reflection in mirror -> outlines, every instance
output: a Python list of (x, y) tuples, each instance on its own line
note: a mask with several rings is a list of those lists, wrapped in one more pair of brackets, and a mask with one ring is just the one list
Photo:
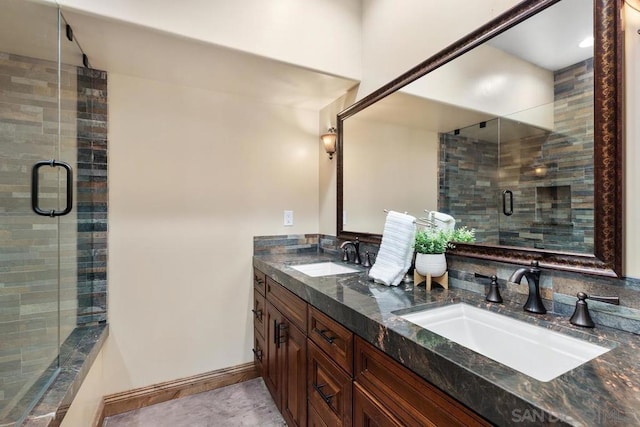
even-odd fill
[[(621, 125), (616, 110), (605, 127), (594, 114), (608, 102), (616, 104), (618, 87), (610, 87), (606, 94), (596, 87), (594, 73), (597, 65), (615, 70), (617, 65), (612, 45), (600, 42), (600, 59), (594, 56), (594, 8), (599, 8), (600, 37), (611, 37), (616, 44), (620, 39), (615, 2), (611, 0), (561, 0), (524, 3), (505, 19), (525, 20), (467, 51), (463, 45), (475, 42), (471, 35), (453, 47), (453, 54), (444, 51), (419, 66), (430, 71), (421, 74), (418, 67), (388, 85), (400, 89), (385, 96), (386, 87), (364, 99), (339, 115), (340, 153), (338, 188), (339, 212), (338, 234), (351, 238), (355, 235), (375, 237), (381, 233), (384, 221), (383, 209), (405, 211), (415, 216), (424, 216), (424, 210), (437, 210), (451, 214), (460, 226), (475, 227), (478, 246), (515, 247), (536, 251), (581, 254), (597, 257), (583, 260), (598, 263), (606, 250), (610, 261), (620, 246), (616, 240), (614, 248), (596, 244), (599, 223), (607, 239), (616, 228), (619, 205), (607, 205), (606, 211), (617, 217), (597, 218), (597, 189), (621, 183), (610, 178), (616, 171), (593, 162), (603, 160), (604, 147), (612, 154), (618, 153), (616, 129)], [(439, 55), (456, 57), (442, 66), (431, 69), (428, 61), (439, 62)], [(480, 39), (493, 30), (488, 26), (473, 34)], [(619, 70), (606, 75), (616, 85)], [(598, 89), (602, 95), (597, 106), (595, 102)], [(593, 148), (602, 143), (597, 154)]]

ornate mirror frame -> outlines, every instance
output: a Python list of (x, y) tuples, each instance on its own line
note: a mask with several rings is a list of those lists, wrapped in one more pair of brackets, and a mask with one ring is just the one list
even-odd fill
[[(594, 191), (595, 195), (594, 218), (594, 255), (513, 247), (476, 244), (456, 244), (456, 248), (447, 252), (454, 255), (519, 264), (527, 264), (536, 259), (542, 267), (618, 278), (622, 274), (623, 182), (623, 75), (623, 35), (621, 15), (623, 0), (594, 0)], [(347, 231), (343, 230), (343, 121), (408, 84), (469, 51), (501, 33), (561, 0), (526, 0), (428, 59), (339, 113), (337, 117), (337, 238), (342, 239), (353, 239), (357, 237), (363, 241), (380, 244), (382, 235)]]

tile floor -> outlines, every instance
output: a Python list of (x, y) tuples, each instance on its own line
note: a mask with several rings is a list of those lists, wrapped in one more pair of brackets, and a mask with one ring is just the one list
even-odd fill
[(106, 418), (102, 427), (205, 427), (222, 426), (226, 427), (247, 426), (273, 427), (286, 426), (261, 377), (241, 383), (165, 402)]

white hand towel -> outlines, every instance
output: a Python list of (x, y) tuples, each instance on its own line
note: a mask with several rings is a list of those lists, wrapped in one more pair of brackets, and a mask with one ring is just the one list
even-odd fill
[(449, 231), (455, 229), (455, 222), (456, 224), (455, 218), (450, 215), (440, 212), (434, 211), (430, 211), (429, 216), (430, 220), (434, 223), (434, 228)]
[(411, 266), (416, 229), (415, 222), (416, 218), (410, 215), (402, 214), (394, 211), (390, 211), (387, 216), (384, 228), (381, 245), (375, 263), (370, 270), (369, 275), (374, 281), (390, 286), (397, 286), (400, 282), (405, 274)]

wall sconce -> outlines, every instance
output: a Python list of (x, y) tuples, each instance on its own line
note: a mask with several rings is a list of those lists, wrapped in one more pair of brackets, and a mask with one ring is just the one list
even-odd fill
[(321, 139), (324, 145), (325, 151), (329, 154), (329, 158), (332, 159), (333, 155), (336, 151), (336, 146), (337, 136), (335, 127), (330, 127), (325, 134), (321, 135)]

